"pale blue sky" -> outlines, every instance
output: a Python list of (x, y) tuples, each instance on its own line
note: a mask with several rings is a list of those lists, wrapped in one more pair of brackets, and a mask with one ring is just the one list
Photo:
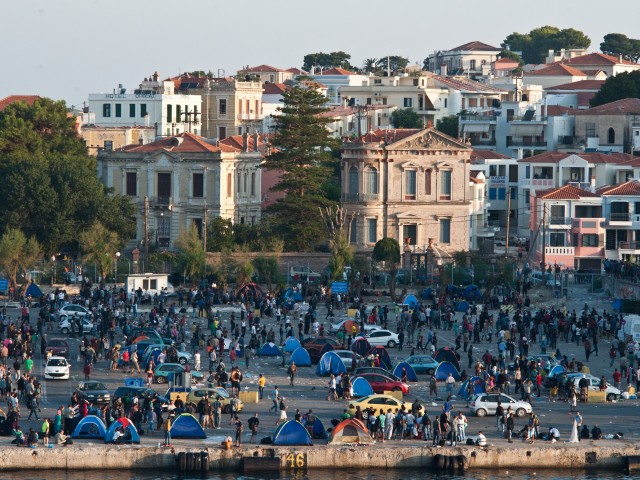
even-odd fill
[(592, 39), (591, 50), (598, 51), (604, 34), (623, 33), (632, 38), (640, 38), (637, 22), (640, 17), (640, 0), (538, 0), (531, 2), (516, 0), (449, 0), (445, 1), (423, 0), (179, 0), (20, 0), (11, 2), (3, 0), (0, 11), (3, 22), (0, 98), (12, 94), (37, 94), (63, 100), (78, 106), (92, 93), (111, 91), (119, 82), (131, 90), (146, 76), (157, 70), (163, 78), (193, 69), (224, 70), (228, 76), (244, 65), (270, 64), (279, 68), (301, 67), (304, 54), (312, 52), (342, 50), (352, 54), (352, 64), (360, 65), (365, 58), (397, 54), (419, 63), (432, 51), (448, 49), (475, 39), (498, 47), (507, 35), (515, 31), (525, 33), (536, 27), (547, 25), (581, 30)]

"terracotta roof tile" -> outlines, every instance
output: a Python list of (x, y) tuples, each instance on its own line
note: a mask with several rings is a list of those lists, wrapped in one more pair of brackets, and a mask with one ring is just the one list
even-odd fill
[[(233, 135), (228, 137), (227, 137), (219, 142), (220, 146), (224, 148), (225, 147), (231, 148), (235, 151), (243, 151), (243, 144), (244, 140), (243, 135)], [(248, 147), (249, 151), (254, 151), (254, 140), (253, 135), (248, 135)], [(258, 149), (265, 144), (265, 135), (259, 135), (258, 140)]]
[(480, 160), (499, 159), (511, 159), (512, 157), (489, 150), (474, 150), (471, 154), (470, 160), (473, 162)]
[(29, 105), (32, 106), (36, 100), (40, 99), (41, 97), (37, 95), (10, 95), (0, 100), (0, 111), (2, 111), (9, 105), (13, 103), (20, 102), (20, 101), (25, 102)]
[(524, 159), (518, 160), (519, 163), (558, 163), (562, 160), (572, 155), (576, 155), (590, 163), (595, 164), (603, 164), (607, 163), (616, 164), (623, 164), (636, 158), (629, 154), (619, 153), (582, 152), (578, 154), (553, 151), (549, 151)]
[(359, 138), (359, 141), (366, 143), (377, 143), (386, 141), (389, 143), (394, 143), (421, 131), (421, 129), (377, 129), (379, 130), (371, 131)]
[(559, 105), (547, 105), (546, 108), (546, 116), (562, 116), (566, 114), (570, 114), (575, 109), (573, 109)]
[(321, 75), (357, 75), (357, 73), (346, 70), (338, 67), (336, 67), (329, 69), (321, 71)]
[(272, 95), (281, 95), (285, 93), (288, 87), (283, 83), (266, 83), (263, 87), (263, 94)]
[(245, 69), (241, 69), (240, 72), (250, 72), (267, 73), (280, 72), (284, 71), (284, 70), (268, 65), (264, 64), (253, 67), (249, 67)]
[(580, 70), (576, 68), (563, 64), (559, 63), (555, 63), (537, 70), (532, 70), (524, 73), (527, 76), (576, 76), (583, 77), (587, 75)]
[(571, 185), (566, 185), (558, 188), (536, 191), (536, 197), (539, 198), (549, 200), (563, 200), (578, 199), (588, 197), (599, 197), (599, 193), (594, 193), (590, 191), (581, 189)]
[(239, 150), (236, 148), (232, 148), (226, 145), (216, 146), (209, 143), (202, 137), (189, 133), (183, 133), (171, 137), (167, 137), (157, 141), (143, 145), (130, 145), (123, 148), (124, 151), (133, 152), (153, 152), (161, 150), (165, 150), (178, 153), (234, 152)]
[(598, 91), (606, 81), (602, 80), (580, 80), (575, 82), (571, 82), (546, 88), (545, 90), (548, 92), (564, 91), (589, 90)]
[(596, 190), (597, 193), (603, 195), (619, 195), (640, 196), (640, 183), (636, 181), (627, 181), (627, 182), (620, 184), (601, 187)]
[(495, 51), (500, 52), (501, 50), (500, 48), (494, 47), (485, 43), (478, 41), (472, 41), (448, 50), (449, 51)]
[(591, 108), (587, 110), (582, 110), (576, 113), (578, 115), (589, 115), (593, 114), (610, 115), (633, 115), (640, 114), (640, 98), (626, 98)]
[(578, 66), (587, 66), (610, 65), (617, 65), (621, 64), (628, 65), (636, 65), (640, 67), (638, 64), (625, 60), (621, 60), (617, 57), (597, 52), (592, 53), (572, 58), (563, 62), (563, 63)]
[(503, 90), (486, 84), (460, 77), (452, 77), (436, 76), (435, 79), (442, 84), (456, 90), (486, 93), (492, 94), (495, 93), (507, 93)]
[(296, 75), (305, 75), (309, 72), (304, 71), (295, 67), (293, 67), (288, 69), (287, 68), (286, 72), (292, 73)]

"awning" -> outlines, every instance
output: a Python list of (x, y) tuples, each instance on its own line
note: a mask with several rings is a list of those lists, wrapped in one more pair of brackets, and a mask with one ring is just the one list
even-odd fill
[(464, 124), (463, 125), (463, 131), (467, 133), (485, 133), (489, 131), (490, 126), (489, 124), (475, 123), (466, 123)]
[(540, 124), (515, 124), (517, 125), (511, 124), (509, 135), (514, 136), (541, 136), (544, 129), (544, 125)]

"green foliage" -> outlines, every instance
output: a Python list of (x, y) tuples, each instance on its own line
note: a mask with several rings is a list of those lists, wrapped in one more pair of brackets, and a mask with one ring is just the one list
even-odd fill
[(589, 100), (592, 107), (601, 105), (625, 98), (640, 98), (640, 71), (634, 71), (632, 72), (624, 72), (608, 78), (597, 93)]
[(450, 115), (436, 121), (436, 129), (441, 132), (454, 138), (458, 138), (459, 134), (458, 132), (459, 126), (459, 116), (455, 115)]
[(326, 68), (339, 67), (348, 70), (357, 70), (350, 63), (351, 55), (341, 51), (326, 53), (322, 52), (312, 53), (305, 55), (303, 61), (302, 69), (310, 73), (314, 66), (319, 66)]
[(559, 28), (550, 26), (544, 26), (532, 30), (526, 34), (515, 32), (507, 36), (501, 45), (504, 50), (517, 51), (522, 52), (522, 58), (525, 63), (530, 64), (536, 64), (543, 63), (547, 55), (549, 50), (557, 51), (563, 48), (570, 49), (588, 48), (591, 42), (590, 38), (582, 32), (572, 28), (560, 30)]
[(19, 229), (9, 228), (0, 238), (0, 267), (6, 273), (13, 284), (17, 286), (17, 275), (19, 270), (26, 271), (41, 254), (41, 248), (35, 237), (28, 237)]
[(521, 56), (514, 52), (509, 50), (503, 49), (498, 56), (500, 58), (507, 58), (518, 62), (521, 67), (524, 63), (523, 60)]
[(199, 276), (203, 271), (205, 262), (205, 257), (204, 246), (195, 224), (191, 224), (188, 230), (182, 231), (176, 240), (175, 245), (177, 250), (176, 261), (180, 270), (186, 277), (195, 278)]
[(86, 264), (92, 264), (96, 265), (100, 272), (100, 276), (103, 282), (112, 270), (115, 259), (115, 254), (122, 248), (122, 243), (115, 232), (109, 230), (99, 222), (95, 222), (90, 228), (86, 229), (80, 234), (79, 239), (80, 246), (83, 253), (83, 259)]
[(272, 290), (273, 282), (278, 283), (281, 281), (280, 276), (279, 264), (277, 258), (270, 256), (268, 257), (264, 256), (260, 256), (253, 259), (252, 264), (258, 277), (258, 282), (266, 284), (268, 289)]
[(349, 243), (347, 236), (343, 230), (341, 230), (336, 233), (334, 237), (330, 242), (330, 246), (332, 254), (329, 264), (332, 280), (341, 280), (345, 266), (353, 264), (354, 259), (354, 254), (352, 246)]
[(386, 76), (389, 68), (391, 71), (391, 75), (394, 75), (405, 69), (409, 63), (409, 59), (404, 57), (392, 55), (393, 56), (384, 56), (379, 58), (376, 63), (376, 71)]
[(372, 73), (370, 74), (377, 73), (379, 70), (378, 63), (378, 59), (376, 58), (368, 58), (363, 61), (363, 68), (364, 73)]
[(241, 286), (251, 282), (251, 279), (253, 275), (255, 270), (253, 265), (250, 260), (245, 260), (244, 262), (239, 264), (236, 269), (236, 282), (238, 286)]
[(234, 238), (233, 223), (228, 219), (224, 219), (221, 217), (215, 217), (207, 221), (207, 229), (206, 233), (207, 237), (207, 251), (212, 252), (231, 251), (235, 244)]
[(401, 109), (397, 109), (391, 113), (391, 121), (394, 128), (423, 128), (424, 125), (422, 120), (418, 114), (413, 109), (409, 108), (405, 108)]
[(327, 99), (314, 90), (296, 86), (284, 93), (282, 115), (274, 117), (276, 127), (272, 142), (274, 149), (265, 161), (265, 168), (282, 172), (280, 179), (272, 190), (285, 192), (286, 196), (267, 209), (267, 220), (276, 235), (280, 235), (285, 243), (285, 248), (297, 251), (308, 251), (321, 236), (322, 222), (319, 213), (319, 207), (329, 206), (331, 202), (327, 197), (323, 186), (334, 170), (334, 165), (337, 161), (330, 152), (340, 147), (339, 141), (332, 139), (326, 127), (332, 120), (318, 115), (327, 110), (326, 105)]
[(604, 36), (603, 42), (600, 44), (600, 48), (603, 53), (614, 56), (622, 55), (625, 60), (636, 62), (640, 59), (640, 40), (628, 38), (626, 35), (617, 33), (611, 33)]

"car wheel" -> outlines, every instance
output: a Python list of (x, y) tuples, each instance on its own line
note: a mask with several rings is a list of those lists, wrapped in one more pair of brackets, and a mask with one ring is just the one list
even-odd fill
[(167, 381), (166, 377), (162, 376), (158, 376), (157, 378), (156, 376), (156, 380), (158, 384), (163, 384), (167, 382)]
[(481, 408), (477, 410), (475, 412), (478, 417), (485, 417), (487, 415), (487, 411)]
[(387, 344), (388, 347), (391, 348), (395, 348), (396, 346), (396, 342), (394, 340), (390, 340)]
[(606, 400), (610, 402), (615, 400), (617, 399), (617, 395), (613, 393), (609, 393), (606, 398)]
[(230, 405), (226, 405), (225, 407), (224, 405), (223, 412), (225, 414), (229, 414), (231, 413), (231, 409)]
[(526, 412), (524, 408), (518, 408), (515, 413), (516, 413), (516, 416), (520, 418), (525, 416)]
[(61, 329), (61, 333), (65, 335), (69, 333), (68, 327), (67, 329), (66, 327)]
[(186, 365), (187, 363), (187, 361), (185, 357), (180, 357), (179, 359), (179, 363), (182, 365)]

